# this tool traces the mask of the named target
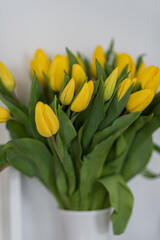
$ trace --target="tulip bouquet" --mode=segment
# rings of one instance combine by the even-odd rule
[[[159,147],[154,145],[152,138],[153,132],[160,127],[160,94],[156,93],[160,84],[160,68],[153,66],[145,66],[142,55],[138,58],[137,63],[126,53],[117,54],[113,49],[113,42],[105,53],[101,46],[96,47],[91,63],[87,58],[80,54],[75,55],[67,48],[67,56],[56,55],[51,63],[44,50],[37,50],[31,63],[31,71],[33,78],[28,107],[17,99],[14,91],[15,81],[11,73],[4,64],[0,62],[0,99],[7,108],[0,107],[0,122],[6,122],[6,126],[10,133],[12,140],[5,144],[0,146],[0,166],[1,170],[10,165],[30,177],[36,177],[54,194],[60,208],[81,211],[102,209],[112,207],[113,211],[111,218],[114,234],[120,234],[124,231],[132,211],[133,203],[133,196],[126,182],[139,173],[149,176],[154,175],[145,168],[154,149],[159,151]]]

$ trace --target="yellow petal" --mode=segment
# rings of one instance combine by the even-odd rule
[[[87,82],[85,83],[84,84],[82,88],[78,94],[75,98],[71,105],[71,110],[75,112],[80,112],[86,109],[90,96],[90,92],[88,83]]]
[[[59,122],[57,117],[51,108],[46,104],[44,104],[44,107],[43,114],[49,129],[50,129],[50,131],[52,135],[56,134],[59,129]]]
[[[106,61],[106,55],[102,47],[101,46],[97,46],[94,51],[92,59],[91,68],[91,72],[92,76],[96,79],[97,78],[96,69],[96,58],[104,69],[104,65]]]
[[[146,66],[144,62],[142,62],[138,69],[136,73],[136,77],[139,78],[143,72]]]
[[[40,132],[38,133],[44,137],[51,137],[52,135],[52,134],[51,130],[50,130],[48,125],[44,116],[44,104],[42,102],[38,102],[36,106],[35,113],[35,119],[37,131]]]
[[[76,56],[76,58],[78,62],[83,69],[85,71],[86,71],[85,66],[83,62],[79,56]]]
[[[12,92],[14,90],[15,86],[15,81],[13,76],[6,66],[1,62],[0,63],[0,77],[3,85],[7,90]]]
[[[49,71],[49,78],[52,89],[57,92],[60,92],[63,85],[65,73],[64,72],[65,70],[68,74],[69,72],[69,61],[67,56],[56,55],[53,60]]]
[[[44,72],[47,77],[48,77],[49,70],[50,66],[50,62],[48,57],[45,52],[41,49],[38,49],[35,53],[34,57],[31,62],[30,64],[32,76],[33,76],[35,70],[38,79],[41,83],[43,87],[46,85],[46,81],[43,74]]]
[[[89,95],[88,102],[86,102],[85,110],[87,108],[89,104],[93,94],[94,89],[94,85],[92,80],[91,79],[88,83],[89,91]]]
[[[135,75],[136,66],[134,62],[134,61],[131,56],[125,53],[122,53],[118,55],[118,60],[117,58],[116,66],[120,67],[119,68],[118,78],[120,76],[122,72],[126,65],[128,65],[128,71],[130,71],[129,78],[131,78],[132,79]]]
[[[118,76],[118,66],[117,69],[116,67],[105,81],[104,86],[105,84],[104,99],[106,101],[107,101],[111,98],[115,88]]]
[[[2,123],[7,122],[10,118],[10,114],[7,109],[3,108],[5,107],[0,107],[0,123]]]
[[[82,84],[85,80],[86,79],[86,75],[82,67],[78,64],[74,64],[72,68],[72,78],[74,78],[75,82],[75,91],[79,91],[78,90]]]
[[[133,78],[131,81],[132,84],[135,84],[133,85],[134,87],[137,83],[137,78]]]
[[[154,91],[151,89],[144,89],[146,90],[142,90],[134,93],[130,95],[128,102],[126,106],[126,108],[129,112],[133,113],[132,112],[142,111],[152,102],[154,95]]]
[[[61,103],[64,105],[69,105],[71,102],[73,98],[75,90],[75,82],[73,78],[68,82],[68,83],[61,94],[60,99]]]
[[[119,101],[120,101],[127,91],[131,85],[132,84],[131,79],[127,78],[121,82],[118,88],[118,97]]]

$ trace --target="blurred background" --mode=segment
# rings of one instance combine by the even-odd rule
[[[132,1],[126,0],[114,0],[110,1],[106,0],[83,0],[79,1],[75,0],[14,0],[0,0],[0,61],[4,62],[14,75],[17,83],[16,90],[17,95],[23,102],[27,103],[31,82],[29,71],[29,63],[36,49],[40,47],[44,49],[52,58],[56,53],[65,54],[66,45],[73,52],[80,51],[90,58],[96,45],[101,44],[106,50],[112,38],[115,38],[115,50],[121,52],[128,52],[135,60],[140,53],[146,53],[145,62],[149,65],[153,64],[160,67],[160,0],[136,0]],[[56,206],[53,196],[35,179],[30,179],[21,175],[21,189],[22,195],[21,211],[22,227],[21,232],[23,240],[59,240],[61,232]],[[152,239],[156,240],[160,240],[160,180],[147,180],[139,176],[128,183],[135,197],[133,213],[125,233],[119,236],[112,236],[111,240],[148,240]],[[1,198],[4,200],[5,192],[8,187],[6,177],[1,175],[0,178],[0,223],[5,220],[9,221],[3,209]],[[153,154],[149,167],[156,172],[160,171],[160,156]],[[6,142],[9,138],[4,124],[0,124],[0,144]],[[160,131],[154,135],[154,139],[157,143],[160,142]],[[10,198],[15,197],[16,189],[10,189]],[[5,230],[8,235],[9,228],[7,224]],[[7,204],[9,200],[5,199],[3,203]],[[9,240],[6,238],[0,238],[0,240]],[[16,211],[14,219],[16,222]],[[4,171],[9,176],[8,171]]]

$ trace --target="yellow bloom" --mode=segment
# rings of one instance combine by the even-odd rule
[[[5,107],[0,107],[0,123],[2,123],[7,122],[10,118],[10,114],[7,109],[3,108]]]
[[[138,69],[136,73],[136,77],[139,78],[143,72],[146,66],[144,62],[142,62]]]
[[[72,78],[74,78],[75,82],[75,91],[77,91],[82,84],[86,78],[86,75],[82,67],[78,64],[74,64],[72,68]]]
[[[130,95],[128,102],[126,106],[126,108],[129,112],[134,113],[132,112],[142,111],[152,102],[154,95],[154,91],[151,89],[144,89],[146,90],[142,90],[134,93]]]
[[[131,83],[135,85],[137,84],[137,78],[133,78],[132,80],[131,78]]]
[[[78,94],[75,98],[72,104],[71,105],[71,110],[75,112],[80,112],[86,109],[88,106],[92,96],[93,95],[94,85],[92,81],[88,81],[90,82],[85,82],[82,88]]]
[[[69,72],[69,61],[67,56],[56,55],[53,60],[50,69],[49,74],[49,78],[52,89],[57,92],[60,92],[64,82],[64,78],[65,74],[64,72],[65,70],[68,74]]]
[[[91,73],[94,78],[98,77],[97,76],[96,71],[96,58],[104,69],[104,65],[106,60],[106,55],[102,47],[101,46],[97,46],[94,51],[94,52],[91,65]]]
[[[78,62],[85,72],[85,69],[86,71],[85,66],[83,62],[79,56],[76,56],[76,58]]]
[[[116,66],[120,67],[119,68],[119,72],[118,76],[120,76],[123,70],[128,63],[128,71],[130,71],[129,78],[132,78],[130,79],[134,78],[135,74],[136,66],[134,62],[134,61],[131,56],[125,53],[122,53],[118,55],[118,60],[117,58]]]
[[[158,67],[152,66],[150,66],[146,68],[145,69],[139,77],[138,80],[138,82],[141,82],[142,88],[145,89],[153,89],[155,93],[156,93],[160,85],[160,69]]]
[[[12,92],[15,87],[15,81],[13,76],[6,66],[1,62],[0,63],[0,77],[3,85],[8,91]]]
[[[36,74],[36,75],[38,79],[43,87],[46,85],[46,81],[44,77],[43,72],[48,78],[48,73],[50,66],[50,62],[48,57],[45,52],[41,49],[38,49],[35,53],[34,57],[30,64],[32,76],[33,76],[35,70]]]
[[[104,97],[105,101],[107,101],[111,98],[115,88],[118,76],[118,67],[115,69],[114,70],[105,81],[104,85],[105,85]]]
[[[131,79],[127,78],[121,82],[118,88],[118,100],[120,101],[127,91],[132,84],[132,83]]]
[[[75,89],[75,82],[73,78],[68,82],[68,83],[62,92],[60,98],[61,103],[64,105],[69,105],[71,102],[73,98]]]
[[[55,134],[56,134],[59,129],[59,122],[57,117],[53,111],[48,105],[41,102],[38,102],[36,106],[35,113],[35,120],[38,133],[44,137],[50,137]]]

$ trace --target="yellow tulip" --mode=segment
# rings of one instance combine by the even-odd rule
[[[33,76],[35,70],[36,74],[36,75],[38,79],[43,87],[46,85],[46,81],[44,76],[43,73],[48,77],[48,74],[50,66],[50,62],[48,57],[45,52],[41,49],[38,49],[35,53],[34,57],[30,64],[32,76]]]
[[[68,83],[62,92],[60,98],[61,103],[64,105],[69,105],[71,102],[73,98],[75,90],[75,82],[73,78],[68,82]]]
[[[136,73],[136,77],[139,78],[143,72],[146,66],[144,62],[142,62],[139,67]]]
[[[88,106],[92,96],[93,95],[94,85],[92,81],[88,81],[90,82],[85,82],[82,88],[78,94],[75,98],[71,105],[71,110],[75,112],[80,112],[86,109]]]
[[[150,89],[144,89],[146,90],[142,90],[134,93],[130,95],[128,102],[126,106],[126,108],[129,112],[134,113],[132,112],[142,111],[152,102],[154,95],[154,90]]]
[[[64,82],[64,78],[65,74],[64,72],[65,70],[68,74],[69,72],[69,60],[67,56],[56,55],[53,60],[50,69],[49,74],[49,78],[52,89],[57,92],[60,92]]]
[[[132,83],[131,79],[127,78],[121,82],[118,88],[118,100],[120,101],[127,91],[132,84]]]
[[[118,55],[118,60],[117,58],[116,66],[120,67],[119,68],[119,72],[118,76],[120,76],[123,70],[128,63],[128,71],[130,71],[129,78],[132,78],[130,79],[134,78],[135,74],[136,66],[134,62],[134,61],[131,56],[125,53],[122,53]]]
[[[98,77],[97,76],[96,71],[96,58],[104,69],[104,65],[106,61],[106,55],[102,47],[101,46],[97,46],[94,51],[94,52],[91,65],[91,73],[94,78]]]
[[[5,107],[0,107],[0,123],[2,123],[7,122],[10,118],[10,114],[7,109],[3,108]]]
[[[115,69],[114,70],[105,81],[104,86],[105,84],[104,96],[104,100],[107,101],[111,98],[115,88],[118,76],[118,67]]]
[[[76,58],[78,62],[85,72],[85,69],[86,71],[85,66],[83,62],[79,56],[76,56]]]
[[[72,68],[72,78],[74,78],[75,82],[75,91],[77,91],[82,84],[86,78],[86,75],[82,67],[78,64],[74,64]]]
[[[160,85],[160,69],[158,67],[152,66],[148,66],[150,67],[145,68],[141,75],[139,76],[138,81],[139,82],[141,82],[142,88],[145,89],[153,89],[155,93],[156,93]]]
[[[0,77],[3,85],[8,91],[12,92],[14,90],[15,86],[15,81],[13,76],[6,66],[1,62],[0,63]]]
[[[133,78],[132,80],[131,78],[131,83],[135,85],[137,84],[137,78]]]
[[[59,122],[57,117],[53,111],[48,105],[41,102],[38,102],[36,106],[35,113],[35,120],[38,133],[44,137],[50,137],[55,134],[56,134],[59,129]]]

